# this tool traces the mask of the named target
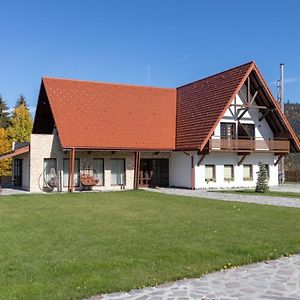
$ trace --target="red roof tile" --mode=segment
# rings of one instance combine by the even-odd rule
[[[161,150],[175,150],[176,89],[171,89],[135,86],[74,80],[43,78],[43,82],[63,148],[75,147],[82,148],[113,149],[138,149]]]

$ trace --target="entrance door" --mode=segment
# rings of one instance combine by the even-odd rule
[[[13,179],[14,185],[18,187],[22,186],[22,164],[23,160],[21,159],[14,159],[14,175]]]
[[[143,174],[143,177],[146,178],[148,177],[150,179],[148,184],[151,186],[158,186],[165,187],[169,186],[169,160],[167,159],[141,159],[140,166],[140,174]]]

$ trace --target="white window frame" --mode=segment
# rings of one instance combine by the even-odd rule
[[[210,182],[215,182],[216,180],[216,166],[214,165],[205,165],[205,180],[207,183]],[[207,171],[208,169],[212,169],[212,176],[209,176],[208,178]]]
[[[249,164],[244,164],[243,167],[243,180],[246,181],[253,181],[253,165]],[[245,174],[244,170],[245,172],[245,167],[250,167],[250,174],[249,178],[248,175],[246,178]]]
[[[234,181],[234,166],[232,165],[224,165],[224,181]],[[230,177],[227,177],[225,173],[225,169],[229,167],[231,169],[230,172],[231,173]]]

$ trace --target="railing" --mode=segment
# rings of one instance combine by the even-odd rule
[[[209,151],[230,151],[235,152],[240,151],[238,152],[245,151],[265,151],[281,153],[289,153],[290,149],[290,142],[287,140],[267,140],[256,138],[257,139],[252,138],[248,139],[223,139],[216,137],[214,137],[209,140]]]

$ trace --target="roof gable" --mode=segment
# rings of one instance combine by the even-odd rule
[[[177,88],[177,112],[176,135],[176,148],[179,150],[193,150],[198,149],[202,150],[229,106],[235,96],[250,73],[254,66],[253,62],[248,63],[209,77],[188,84],[181,87]]]

